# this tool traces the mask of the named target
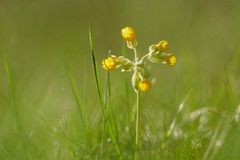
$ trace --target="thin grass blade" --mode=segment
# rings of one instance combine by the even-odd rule
[[[117,143],[116,138],[115,136],[112,128],[108,118],[107,117],[107,113],[105,108],[106,108],[103,102],[103,97],[101,91],[101,84],[97,67],[96,60],[93,48],[92,31],[91,26],[89,26],[89,36],[90,50],[92,58],[93,67],[95,79],[96,85],[97,87],[98,97],[100,104],[103,115],[103,117],[106,122],[108,127],[109,133],[112,139],[116,152],[121,156],[120,148],[119,147]]]

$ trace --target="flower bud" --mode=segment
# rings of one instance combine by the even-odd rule
[[[143,80],[138,83],[138,88],[139,90],[144,92],[149,90],[150,89],[152,85],[150,81],[148,80]]]
[[[136,35],[134,29],[130,27],[126,27],[122,29],[121,32],[123,39],[129,42],[134,42],[136,38]]]
[[[115,69],[117,66],[116,56],[112,55],[102,61],[102,67],[106,70],[108,71],[111,70]]]
[[[174,66],[176,64],[176,60],[177,60],[175,55],[171,53],[167,55],[164,57],[165,62],[169,65],[172,66]]]
[[[156,49],[160,51],[164,51],[168,49],[168,42],[164,40],[160,41],[157,45],[156,43]]]

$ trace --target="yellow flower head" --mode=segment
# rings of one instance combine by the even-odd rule
[[[171,66],[174,66],[176,64],[176,60],[177,60],[175,55],[171,53],[172,54],[169,54],[164,58],[167,64]]]
[[[164,51],[168,49],[168,42],[164,40],[160,41],[157,45],[156,43],[156,48],[160,51]]]
[[[138,83],[138,88],[139,90],[144,92],[149,90],[150,89],[152,85],[150,81],[148,80],[143,80]]]
[[[112,55],[102,61],[102,65],[104,69],[108,71],[111,70],[115,69],[117,65],[116,56]]]
[[[123,39],[129,42],[134,42],[136,38],[136,35],[134,29],[130,27],[126,27],[122,29],[121,32]]]

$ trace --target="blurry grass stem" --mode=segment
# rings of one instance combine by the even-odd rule
[[[82,120],[83,126],[85,129],[85,136],[88,142],[89,146],[90,148],[91,146],[91,141],[90,128],[89,123],[88,123],[86,118],[83,113],[83,103],[81,98],[80,97],[79,93],[77,89],[76,84],[71,71],[68,65],[67,67],[68,77],[71,87],[72,91],[74,95],[75,100],[77,105],[81,120]]]
[[[30,143],[29,143],[27,135],[25,133],[21,120],[18,109],[16,97],[16,88],[10,65],[8,58],[6,54],[4,54],[4,58],[5,70],[7,78],[7,83],[8,81],[11,96],[12,114],[16,123],[18,131],[20,135],[23,147],[25,152],[26,152],[28,159],[30,159],[31,160],[32,158],[31,154],[29,150],[30,150]]]

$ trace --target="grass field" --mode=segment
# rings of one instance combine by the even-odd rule
[[[240,29],[240,2],[236,0],[189,1],[176,0],[164,1],[152,0],[132,1],[124,0],[120,1],[56,0],[28,0],[18,1],[0,0],[0,160],[114,160],[122,159],[131,160],[135,159],[148,160],[238,160],[240,156],[240,145],[239,141],[240,125]],[[119,68],[107,73],[102,67],[102,59],[108,56],[109,50],[117,56],[123,55],[131,60],[135,56],[127,47],[121,36],[121,29],[126,26],[132,26],[136,31],[139,55],[142,56],[148,52],[148,47],[164,39],[169,42],[169,50],[177,55],[177,64],[173,67],[157,64],[149,63],[147,67],[151,72],[152,88],[147,92],[141,93],[140,100],[140,128],[139,145],[135,146],[136,122],[136,95],[131,83],[132,73],[121,73]],[[89,36],[89,23],[91,27],[92,36]]]

